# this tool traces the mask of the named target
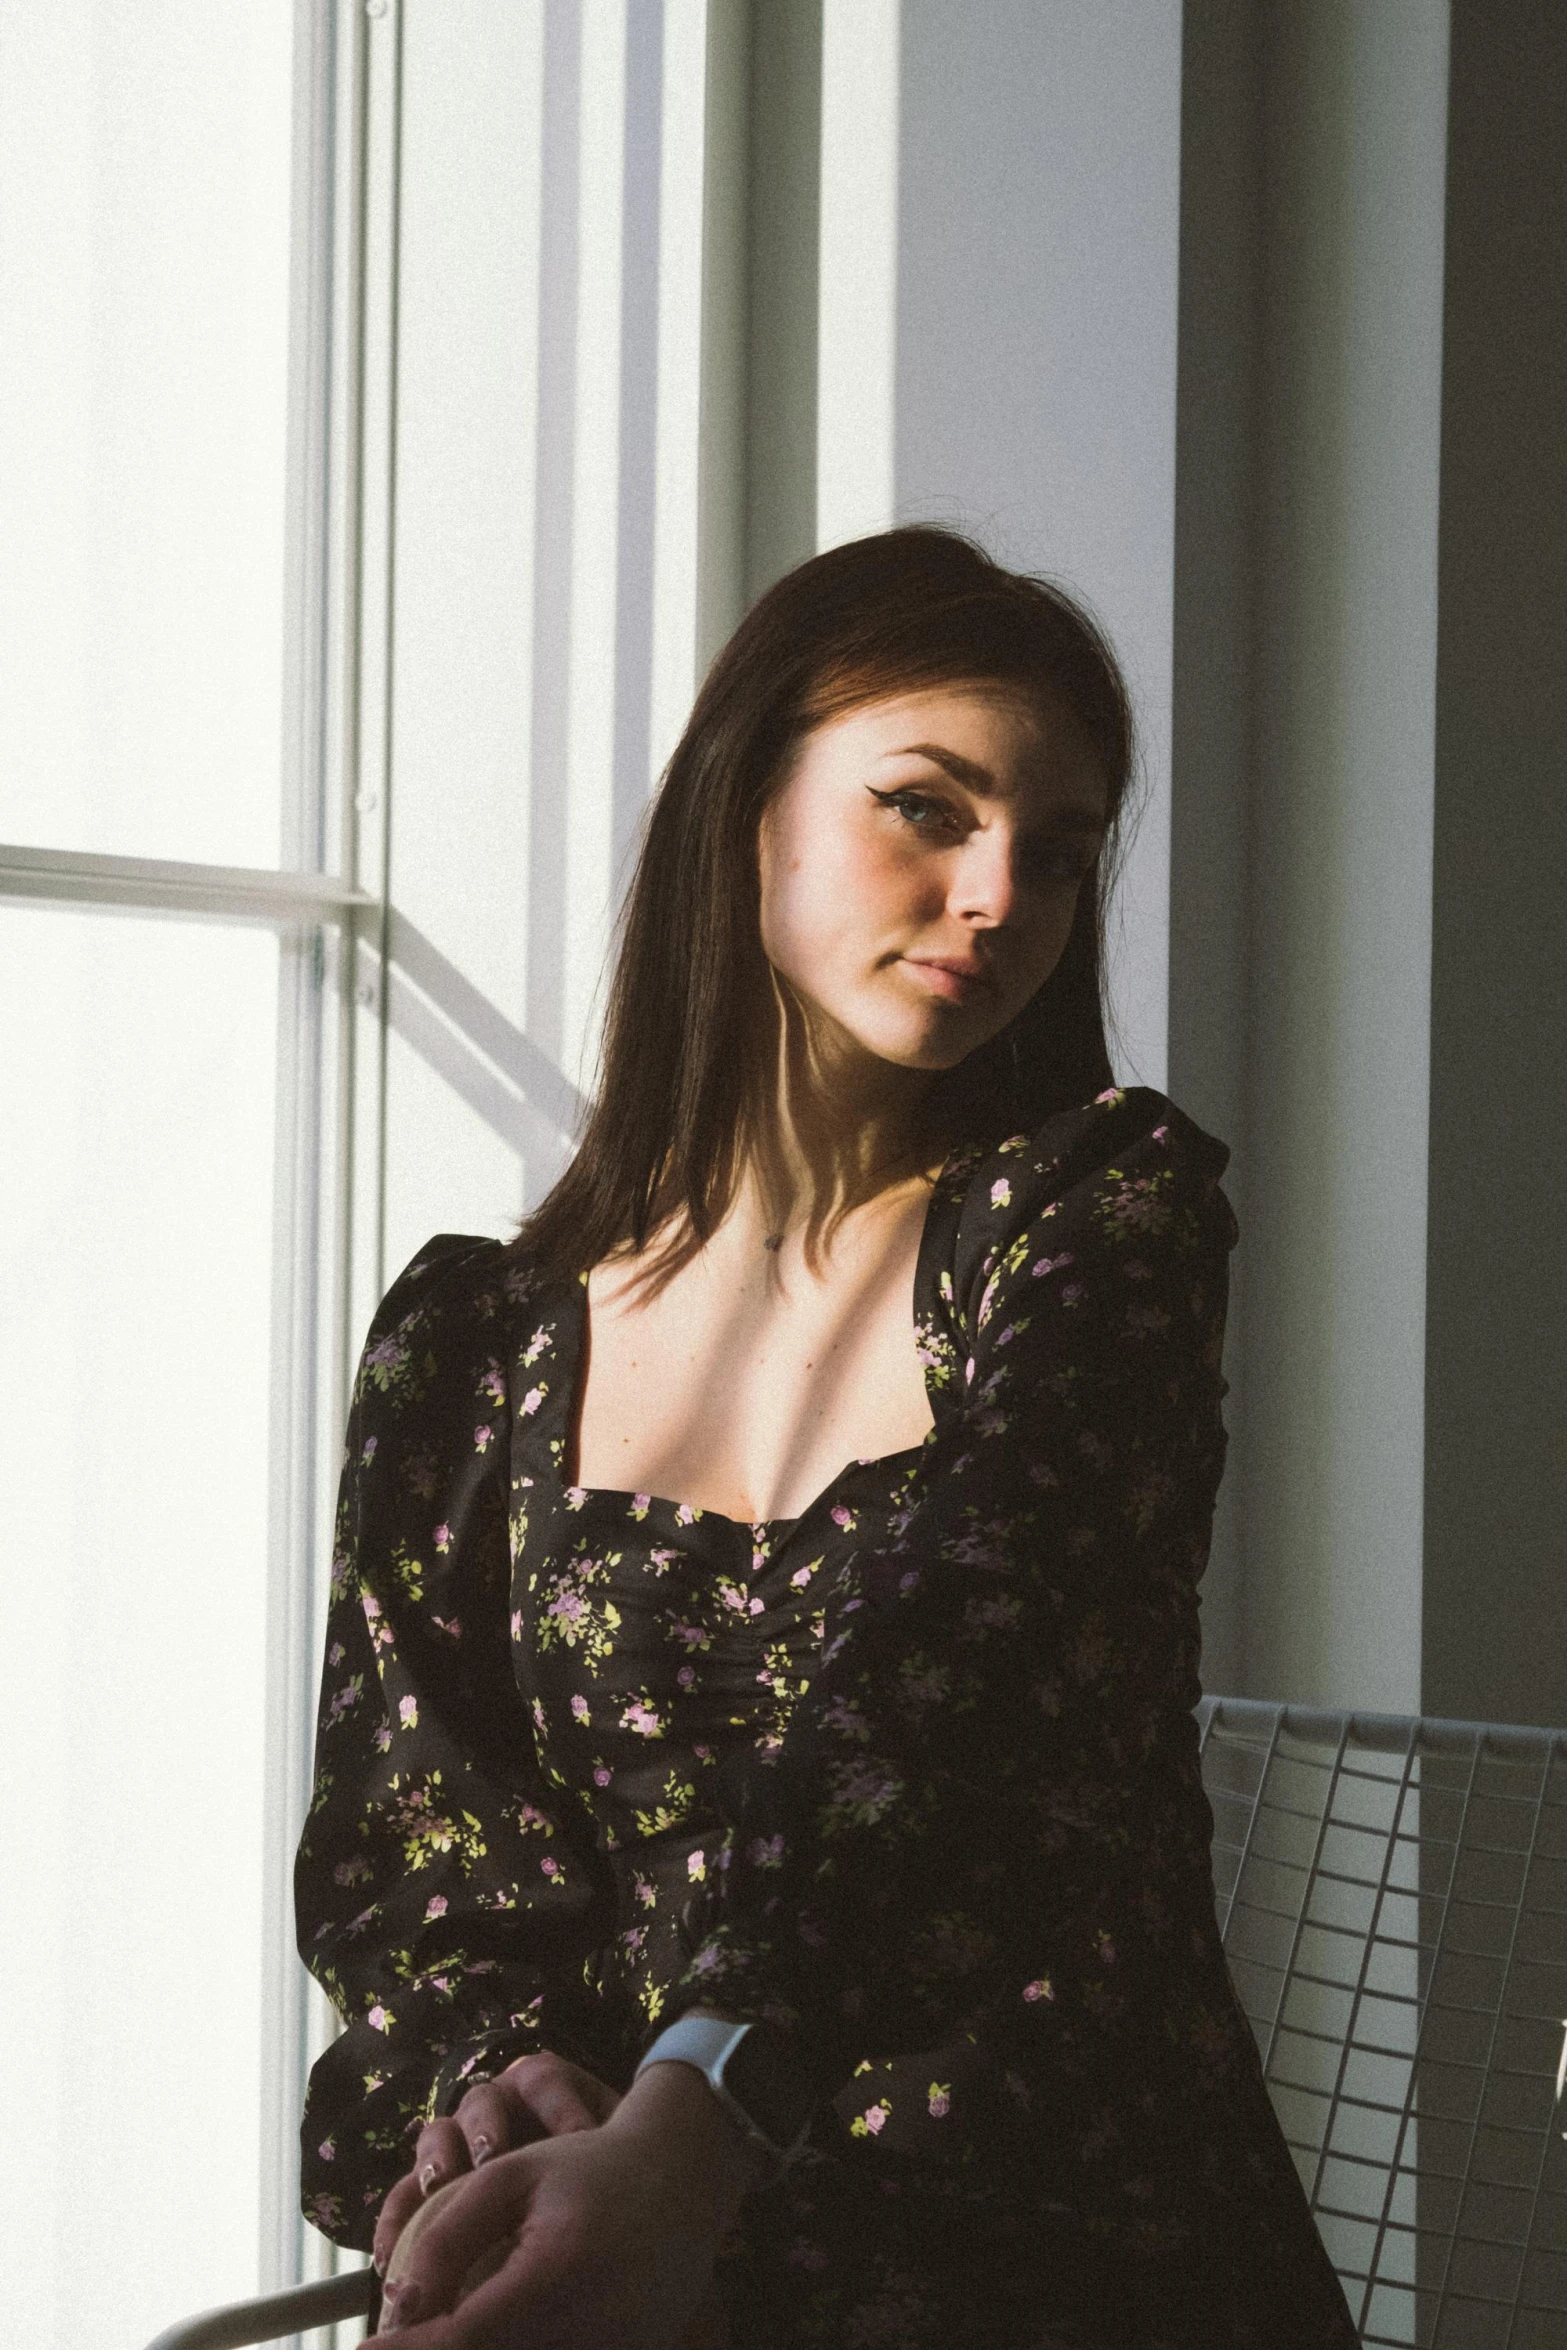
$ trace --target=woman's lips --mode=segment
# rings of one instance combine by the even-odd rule
[[[904,957],[905,962],[932,994],[949,1001],[962,1002],[992,984],[987,970],[981,965],[934,959]]]

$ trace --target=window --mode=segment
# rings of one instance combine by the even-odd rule
[[[39,2345],[139,2344],[181,2313],[322,2270],[333,2256],[297,2216],[295,2133],[305,2067],[332,2025],[292,1954],[289,1864],[308,1788],[319,1627],[346,1386],[369,1313],[390,1278],[434,1229],[504,1231],[559,1170],[590,1079],[601,962],[643,805],[691,698],[700,650],[730,623],[732,498],[706,450],[738,446],[715,339],[705,136],[715,85],[704,0],[296,0],[216,13],[201,0],[24,0],[0,70],[0,591],[8,685],[0,704],[0,966],[8,1053],[0,1425],[19,1685],[1,1868],[26,1897],[7,1952],[6,2077],[30,2085],[6,2154],[12,2306]]]

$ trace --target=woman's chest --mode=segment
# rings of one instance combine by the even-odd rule
[[[750,1523],[796,1518],[848,1463],[905,1452],[925,1440],[933,1421],[915,1330],[914,1287],[919,1230],[913,1221],[877,1254],[847,1251],[824,1269],[808,1267],[798,1256],[749,1261],[733,1247],[712,1246],[654,1298],[639,1301],[600,1272],[589,1283],[573,1474],[582,1487],[653,1492]]]

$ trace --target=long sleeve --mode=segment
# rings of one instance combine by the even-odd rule
[[[1213,1919],[1208,1834],[1191,1710],[1199,1694],[1197,1596],[1223,1457],[1220,1359],[1233,1219],[1216,1180],[1225,1155],[1157,1095],[1111,1095],[1001,1149],[963,1193],[944,1328],[925,1333],[938,1383],[937,1439],[885,1546],[851,1560],[827,1602],[820,1662],[776,1758],[746,1758],[724,1785],[729,1831],[707,1925],[676,1999],[797,2026],[799,2052],[828,2096],[865,2060],[964,2042],[980,2046],[1014,2131],[1069,2162],[1074,2195],[1115,2215],[1169,2194],[1203,2078],[1255,2105],[1254,2061],[1225,1982]]]
[[[314,2067],[302,2127],[304,2209],[328,2235],[365,2247],[386,2189],[407,2165],[419,2125],[534,2045],[591,2061],[591,2004],[582,1987],[582,1961],[604,1935],[607,1888],[588,1834],[547,1795],[511,1665],[507,1466],[508,1263],[497,1243],[449,1238],[431,1243],[388,1294],[367,1340],[351,1411],[337,1523],[313,1797],[295,1869],[300,1953],[341,2014],[346,2028]]]

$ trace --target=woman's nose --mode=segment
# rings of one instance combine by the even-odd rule
[[[985,927],[999,926],[1012,918],[1018,894],[1017,862],[1013,843],[996,828],[985,833],[972,835],[963,848],[949,899],[950,910],[961,919]]]

